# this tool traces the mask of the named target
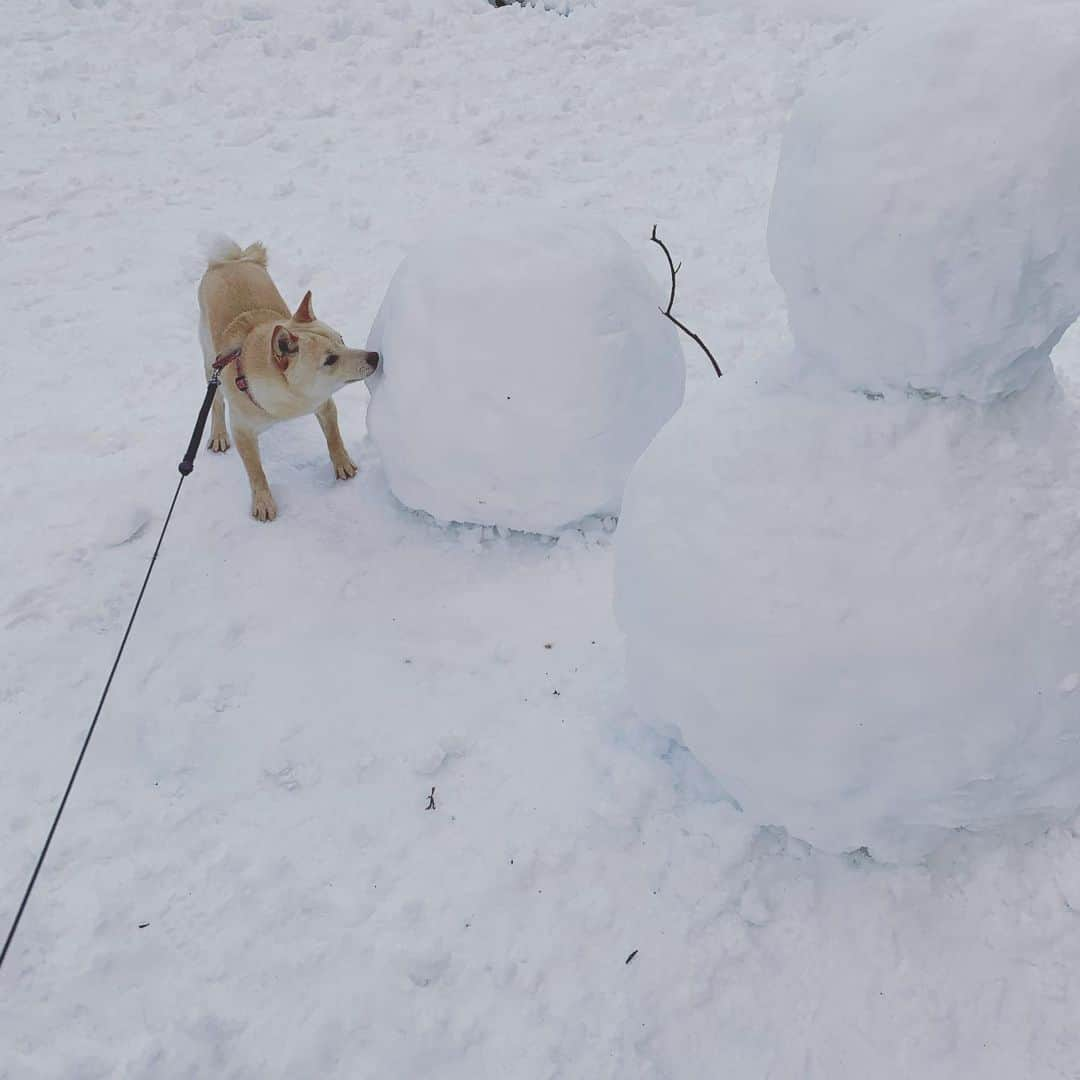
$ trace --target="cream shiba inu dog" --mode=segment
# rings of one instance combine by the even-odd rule
[[[267,259],[263,245],[256,243],[243,250],[231,241],[219,241],[208,255],[208,266],[199,286],[200,334],[208,380],[217,368],[228,403],[231,433],[248,475],[252,496],[252,516],[261,521],[273,521],[278,513],[261,463],[258,441],[260,433],[277,423],[314,412],[322,428],[337,478],[350,479],[358,472],[342,441],[333,394],[348,383],[365,379],[375,372],[380,359],[376,353],[347,348],[338,332],[315,317],[309,291],[293,314],[285,303],[266,269]],[[225,421],[225,402],[220,392],[214,400],[208,449],[221,453],[231,445]]]

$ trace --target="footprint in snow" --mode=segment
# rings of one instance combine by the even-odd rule
[[[100,534],[101,546],[108,548],[115,548],[132,543],[144,534],[152,521],[152,513],[146,506],[134,506],[107,518]]]

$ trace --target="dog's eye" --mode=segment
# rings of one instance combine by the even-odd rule
[[[331,354],[324,360],[324,366],[332,366],[336,364],[339,360],[339,356],[336,354]]]

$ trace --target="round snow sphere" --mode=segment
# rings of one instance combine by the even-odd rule
[[[1049,351],[1080,311],[1080,139],[1076,134],[1080,92],[1080,17],[1075,0],[1042,0],[1012,5],[982,2],[921,7],[918,15],[889,18],[807,92],[796,107],[784,139],[769,224],[769,249],[773,272],[786,293],[795,341],[808,363],[837,375],[847,387],[875,391],[896,388],[984,401],[1020,389],[1049,364]]]
[[[883,859],[920,857],[951,827],[985,825],[1020,813],[1075,809],[1080,802],[1080,439],[1077,416],[1048,376],[991,411],[963,400],[927,402],[916,398],[819,400],[789,392],[732,397],[733,385],[685,407],[645,453],[630,478],[616,541],[616,610],[628,642],[628,672],[637,704],[648,717],[680,728],[683,740],[756,824],[780,826],[827,851],[866,847]]]
[[[391,489],[401,502],[443,520],[497,525],[547,534],[588,515],[617,513],[630,467],[683,400],[684,364],[677,332],[658,310],[661,290],[621,237],[606,227],[553,214],[542,219],[503,213],[481,221],[446,228],[419,245],[407,256],[391,283],[368,342],[383,358],[373,383],[368,427],[382,454]]]

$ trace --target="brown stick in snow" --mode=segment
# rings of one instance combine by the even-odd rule
[[[676,292],[676,277],[682,266],[681,262],[676,266],[668,248],[657,236],[657,226],[654,224],[650,240],[661,247],[667,259],[671,275],[671,289],[668,304],[666,309],[661,308],[661,313],[677,326],[684,333],[696,342],[705,353],[710,361],[717,377],[722,377],[722,373],[714,356],[701,338],[671,314]]]

